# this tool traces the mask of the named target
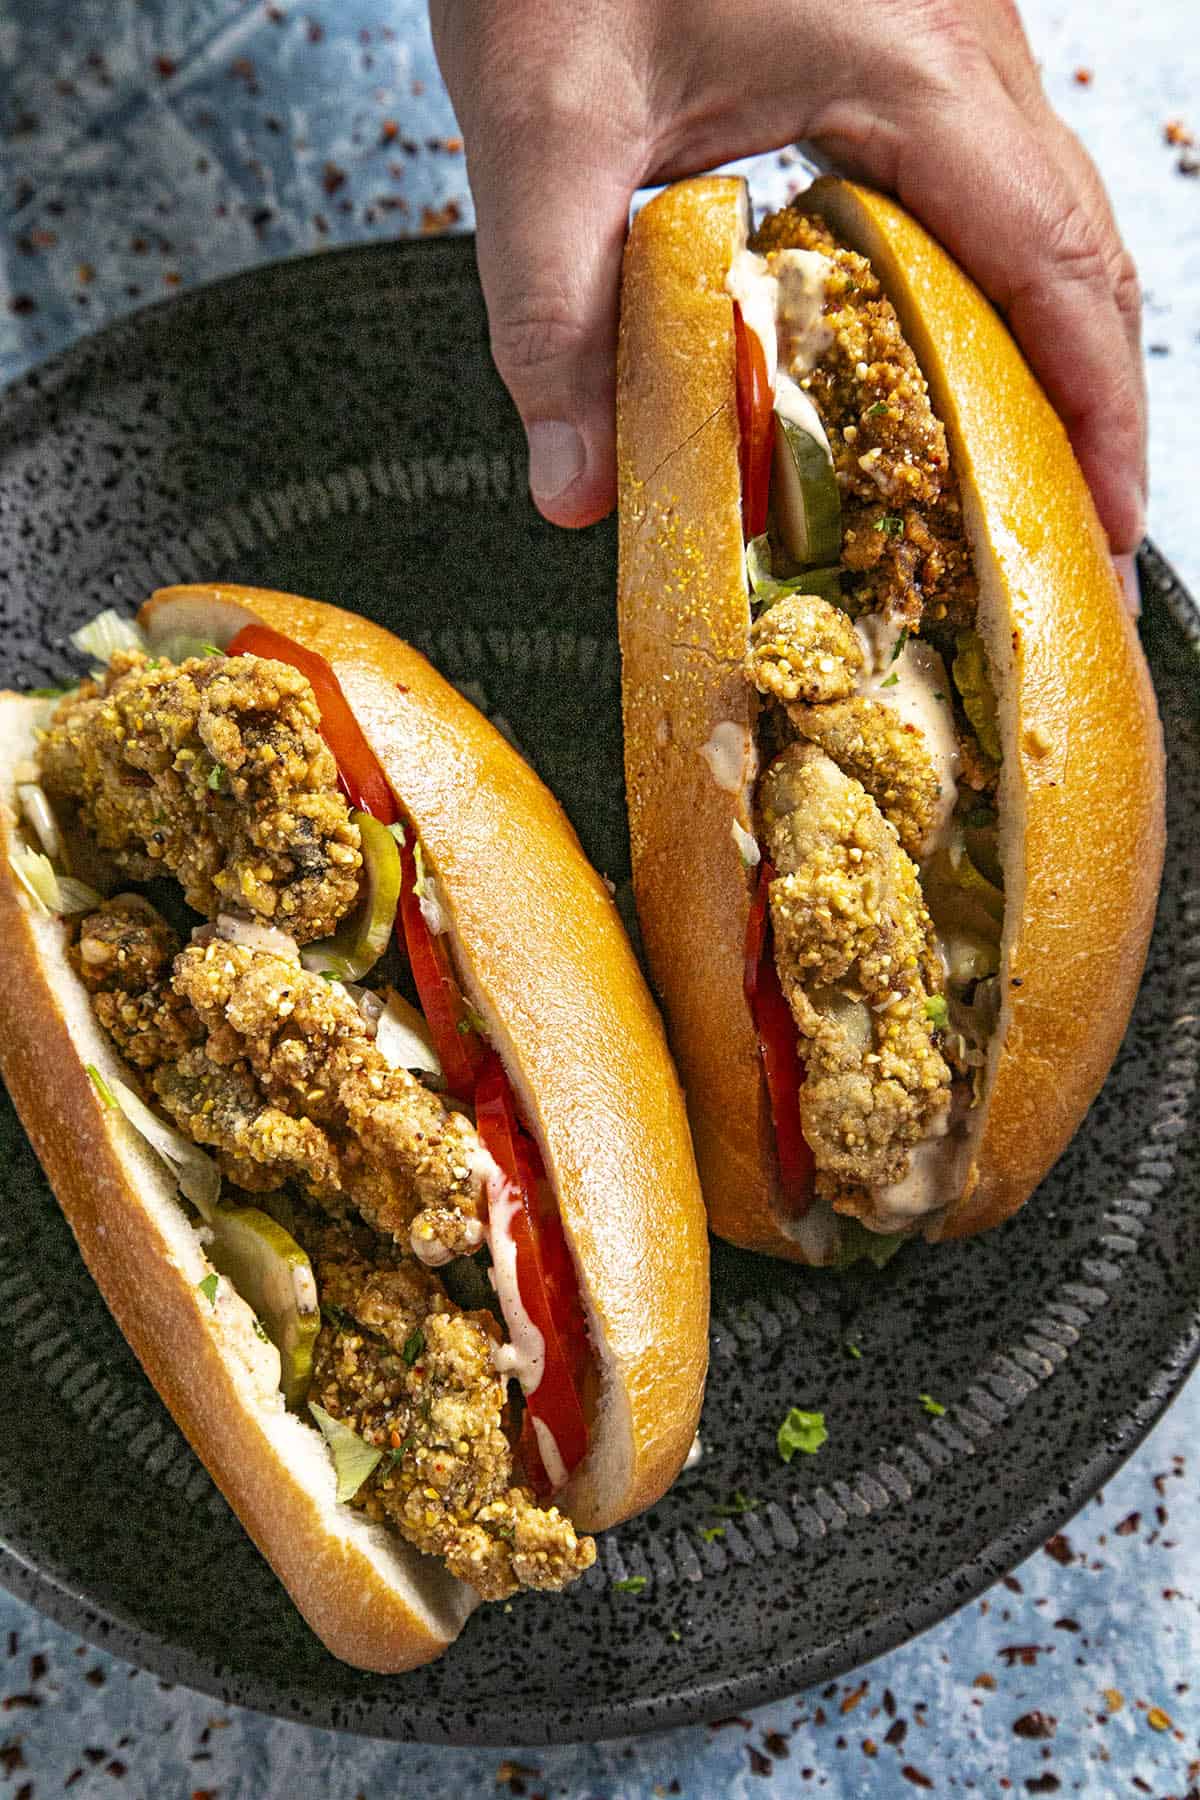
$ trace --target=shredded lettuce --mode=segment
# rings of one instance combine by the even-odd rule
[[[838,606],[844,605],[839,570],[834,567],[816,567],[778,579],[772,572],[771,549],[767,534],[762,534],[748,542],[745,553],[746,571],[754,611],[759,612],[766,610],[788,594],[799,593],[815,594]]]
[[[869,1231],[856,1219],[847,1217],[842,1219],[841,1239],[833,1267],[845,1270],[861,1260],[870,1261],[876,1269],[882,1269],[896,1254],[907,1240],[905,1234],[880,1234]]]
[[[70,641],[75,649],[106,665],[116,652],[122,650],[147,650],[146,639],[135,622],[111,609],[106,609],[71,635]]]

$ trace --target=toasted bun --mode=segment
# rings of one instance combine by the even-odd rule
[[[964,1236],[998,1223],[1019,1207],[1065,1148],[1107,1072],[1128,1022],[1152,926],[1164,844],[1161,737],[1151,684],[1086,484],[1061,425],[994,310],[945,253],[894,202],[843,181],[821,179],[803,201],[869,260],[894,306],[947,431],[980,585],[979,621],[998,688],[1004,758],[1000,795],[1007,905],[1001,973],[1003,995],[965,1180],[928,1235]],[[756,768],[747,743],[743,790],[717,790],[699,753],[720,720],[751,731],[754,701],[736,674],[748,623],[742,556],[731,308],[723,287],[744,201],[740,182],[704,179],[666,190],[636,220],[626,254],[618,391],[622,641],[626,688],[627,770],[638,903],[654,976],[664,999],[688,1097],[713,1229],[748,1247],[798,1255],[770,1208],[774,1150],[741,977],[749,887],[730,833],[734,817],[743,825]],[[688,894],[689,936],[673,938],[679,893]],[[754,1143],[766,1146],[748,1171]]]
[[[252,1312],[222,1281],[214,1307],[198,1290],[212,1268],[160,1161],[118,1113],[104,1106],[86,1071],[90,1063],[106,1078],[119,1078],[124,1071],[65,955],[65,932],[59,920],[36,912],[11,875],[7,859],[14,846],[14,767],[35,754],[35,722],[45,714],[44,702],[0,695],[0,983],[20,1003],[6,1006],[0,1053],[4,1081],[105,1300],[154,1385],[263,1555],[270,1562],[312,1628],[338,1658],[377,1672],[399,1672],[433,1659],[456,1637],[477,1598],[435,1563],[335,1500],[335,1472],[317,1431],[283,1408],[277,1352],[256,1337]]]
[[[152,638],[185,630],[225,644],[253,616],[328,658],[365,734],[416,829],[445,901],[457,966],[469,1001],[480,1012],[544,1154],[580,1277],[603,1381],[589,1455],[558,1500],[582,1529],[600,1530],[652,1504],[674,1479],[694,1438],[707,1366],[708,1262],[705,1218],[682,1098],[658,1017],[607,889],[590,867],[562,810],[517,751],[414,650],[381,628],[330,606],[264,590],[216,586],[162,590],[139,617]]]

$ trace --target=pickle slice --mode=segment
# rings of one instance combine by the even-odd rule
[[[365,889],[358,905],[333,936],[306,945],[301,954],[302,966],[314,973],[329,974],[341,981],[358,981],[373,967],[388,947],[400,897],[401,861],[399,847],[390,830],[371,815],[357,810],[350,815],[360,831]]]
[[[799,563],[809,566],[834,564],[839,560],[841,548],[841,517],[840,498],[834,470],[825,446],[803,426],[775,412],[775,448],[772,489],[776,523],[786,551]]]
[[[217,1206],[211,1217],[212,1240],[205,1246],[210,1261],[254,1311],[266,1333],[280,1353],[282,1390],[289,1408],[302,1405],[311,1381],[314,1348],[320,1325],[318,1297],[311,1264],[304,1250],[274,1218],[257,1208]]]

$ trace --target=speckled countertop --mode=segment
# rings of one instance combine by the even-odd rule
[[[57,1794],[222,1800],[301,1795],[346,1800],[485,1794],[629,1800],[650,1796],[873,1796],[930,1792],[1200,1796],[1200,1495],[1196,1475],[1200,1388],[1195,1379],[1134,1459],[1075,1521],[1002,1583],[922,1638],[831,1687],[736,1718],[641,1739],[555,1750],[464,1751],[370,1744],[226,1709],[116,1661],[0,1594],[0,1795],[26,1800]],[[456,126],[436,72],[422,9],[407,0],[284,0],[6,0],[0,7],[0,377],[6,379],[122,312],[212,276],[324,245],[469,226],[470,207]],[[1099,161],[1143,274],[1152,419],[1151,532],[1193,591],[1200,591],[1193,493],[1200,435],[1200,147],[1200,38],[1194,0],[1150,0],[1142,9],[1099,0],[1029,0],[1024,9],[1052,96]],[[774,157],[759,168],[759,191],[776,198],[792,176]],[[519,1734],[519,1671],[514,1671],[514,1728]]]

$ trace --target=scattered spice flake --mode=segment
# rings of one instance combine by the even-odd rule
[[[1184,176],[1193,177],[1200,175],[1200,159],[1185,151],[1180,156],[1176,165],[1177,171]]]
[[[324,26],[317,20],[309,18],[306,22],[306,33],[309,43],[318,44],[324,40]]]
[[[1134,1510],[1119,1522],[1114,1529],[1117,1536],[1127,1536],[1135,1534],[1140,1529],[1141,1519],[1141,1512]]]
[[[1025,1785],[1027,1791],[1034,1794],[1047,1794],[1059,1792],[1062,1783],[1052,1772],[1047,1771],[1040,1776],[1026,1778]]]
[[[776,1730],[769,1730],[764,1735],[763,1742],[765,1747],[773,1756],[783,1759],[789,1758],[790,1750],[788,1740],[782,1733]]]
[[[1195,141],[1192,133],[1184,124],[1182,120],[1174,119],[1169,121],[1164,128],[1164,140],[1167,145],[1191,148]]]
[[[1091,85],[1093,78],[1093,71],[1086,67],[1077,67],[1073,74],[1073,80],[1078,86],[1086,87]]]
[[[459,136],[448,136],[443,141],[443,147],[446,153],[452,155],[458,155],[462,154],[464,147],[463,139]]]
[[[1035,1709],[1021,1716],[1014,1721],[1012,1727],[1013,1733],[1022,1738],[1034,1740],[1047,1740],[1053,1738],[1056,1733],[1057,1721],[1055,1717]]]
[[[324,167],[322,185],[326,195],[331,196],[340,190],[344,185],[347,179],[346,171],[332,161],[327,161]]]
[[[1160,1707],[1155,1706],[1150,1708],[1147,1713],[1147,1722],[1153,1730],[1160,1732],[1171,1729],[1173,1724],[1171,1717]]]
[[[1069,1566],[1076,1558],[1076,1554],[1068,1537],[1063,1533],[1057,1533],[1047,1540],[1044,1546],[1044,1551],[1062,1566]]]
[[[441,209],[435,209],[428,206],[422,208],[421,231],[428,236],[448,230],[461,220],[461,205],[456,199],[449,199]]]
[[[894,1695],[890,1688],[885,1688],[882,1697],[882,1703],[884,1711],[889,1718],[895,1718],[897,1707]]]
[[[900,1748],[906,1739],[908,1728],[907,1721],[903,1718],[897,1718],[890,1726],[884,1738],[885,1743],[894,1748]]]
[[[541,1772],[539,1768],[505,1759],[498,1767],[495,1778],[496,1785],[509,1787],[511,1791],[519,1795],[524,1793],[524,1781],[532,1779],[537,1779]]]
[[[380,138],[381,145],[391,145],[399,135],[399,126],[396,120],[388,118],[381,123]]]
[[[178,64],[175,58],[165,55],[157,55],[154,59],[154,67],[158,75],[164,80],[170,80],[178,72]]]
[[[934,1782],[924,1773],[912,1765],[906,1764],[901,1767],[901,1775],[913,1785],[923,1789],[930,1790],[934,1789]]]
[[[0,1769],[6,1779],[11,1779],[16,1773],[27,1766],[20,1739],[0,1747]]]
[[[1007,1574],[1002,1578],[1004,1586],[1010,1591],[1019,1595],[1023,1594],[1024,1589],[1018,1578],[1011,1574]]]
[[[37,310],[36,303],[32,297],[26,294],[18,294],[11,297],[9,301],[9,311],[16,316],[28,316]]]
[[[1114,1688],[1106,1688],[1103,1692],[1106,1705],[1110,1714],[1114,1714],[1120,1711],[1125,1703],[1123,1692]]]
[[[1019,1664],[1028,1667],[1036,1666],[1039,1655],[1053,1651],[1054,1646],[1043,1646],[1035,1644],[1023,1644],[1002,1647],[998,1653],[1004,1659],[1007,1667],[1011,1668]]]
[[[772,1760],[755,1746],[748,1743],[745,1747],[748,1756],[751,1772],[754,1776],[770,1777],[773,1772],[773,1765]]]
[[[1079,1623],[1073,1619],[1068,1617],[1064,1617],[1054,1621],[1054,1628],[1063,1630],[1074,1633],[1078,1633],[1081,1629]]]
[[[7,1712],[21,1708],[28,1709],[35,1709],[40,1708],[42,1701],[40,1697],[33,1693],[20,1693],[6,1696],[1,1704],[3,1711]]]
[[[874,1740],[868,1737],[862,1740],[861,1747],[864,1754],[870,1757],[875,1757],[878,1753],[878,1747]]]
[[[864,1680],[858,1687],[844,1697],[839,1708],[840,1715],[847,1715],[858,1706],[868,1691],[869,1683]]]
[[[39,1652],[32,1656],[30,1662],[30,1681],[35,1684],[46,1675],[48,1667],[47,1657]]]

